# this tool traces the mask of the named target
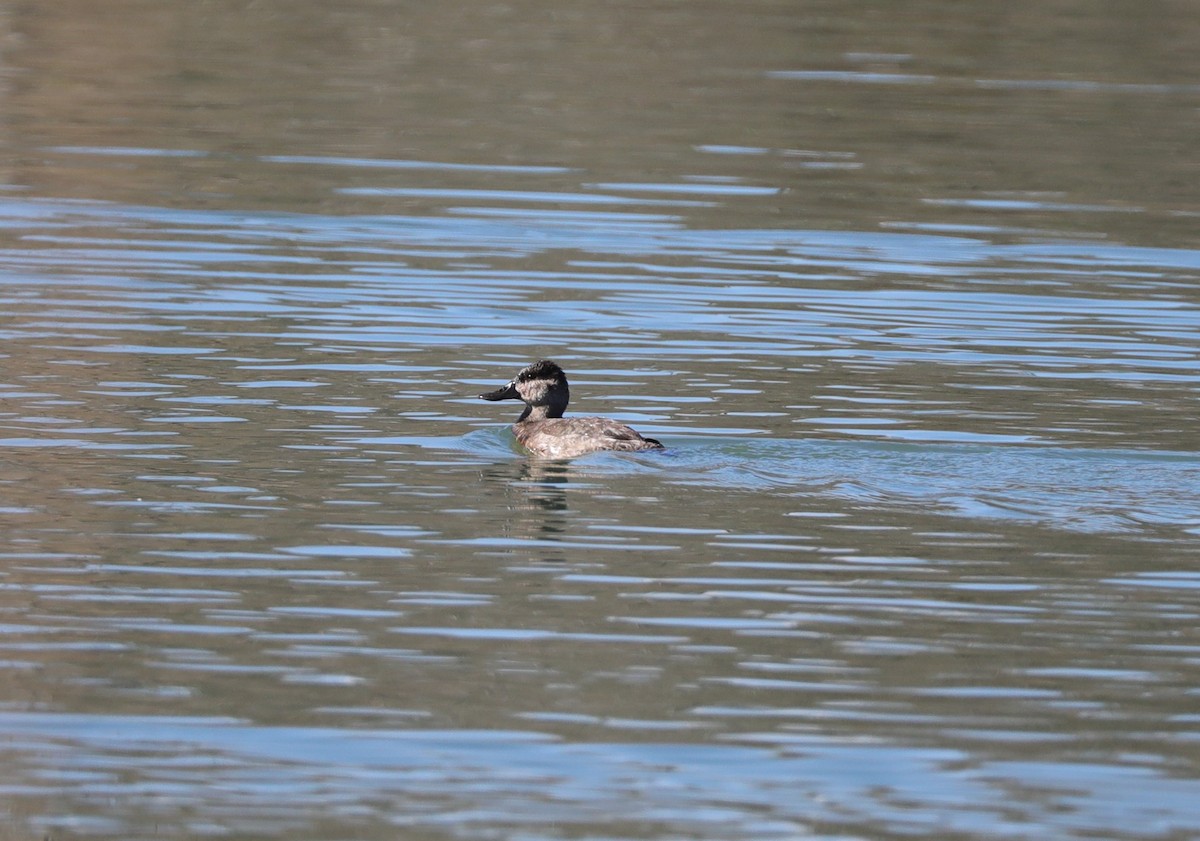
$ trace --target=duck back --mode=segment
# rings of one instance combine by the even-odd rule
[[[560,418],[521,422],[513,424],[514,435],[521,444],[533,453],[552,458],[569,458],[593,452],[606,451],[639,451],[663,449],[663,445],[655,439],[644,437],[627,425],[603,417],[582,417],[578,418]]]

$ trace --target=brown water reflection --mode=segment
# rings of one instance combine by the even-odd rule
[[[11,4],[1,10],[0,329],[0,837],[574,838],[1191,837],[1198,829],[1195,700],[1200,477],[1194,427],[1200,348],[1194,157],[1198,14],[1181,4],[599,3],[181,2]],[[667,442],[667,454],[542,463],[514,451],[503,419],[472,396],[520,363],[551,355],[568,367],[579,412],[614,415]]]
[[[273,178],[255,165],[255,156],[296,154],[460,163],[557,165],[585,170],[603,180],[646,182],[712,174],[782,189],[774,200],[741,210],[744,224],[835,226],[858,230],[887,221],[947,222],[946,214],[923,204],[931,198],[1031,198],[1048,206],[1017,215],[979,206],[957,222],[1020,224],[1173,242],[1193,231],[1197,193],[1191,165],[1197,99],[1192,45],[1200,35],[1200,16],[1185,4],[1093,8],[1085,4],[916,3],[900,9],[843,3],[600,4],[476,3],[467,10],[423,4],[234,2],[17,5],[9,10],[5,142],[15,179],[47,194],[195,207],[204,204],[320,209],[331,204],[316,172]],[[200,156],[141,159],[132,178],[128,160],[46,158],[46,147],[138,147]],[[1062,203],[1111,210],[1113,215],[1052,210]],[[337,213],[377,207],[340,198]]]

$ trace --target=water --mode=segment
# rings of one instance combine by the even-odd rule
[[[761,2],[747,4],[482,6],[474,13],[370,4],[165,4],[7,11],[0,212],[0,838],[712,838],[1185,838],[1200,833],[1198,727],[1200,476],[1195,420],[1200,369],[1200,270],[1192,164],[1196,18],[966,4],[948,11]],[[507,433],[516,409],[475,398],[539,356],[556,358],[571,376],[574,412],[614,416],[667,443],[666,453],[598,454],[563,464],[528,459]]]

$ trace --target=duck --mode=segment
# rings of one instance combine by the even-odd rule
[[[609,418],[597,417],[563,417],[570,398],[569,384],[562,368],[551,360],[541,359],[523,368],[510,382],[496,390],[478,395],[480,399],[491,401],[515,399],[525,402],[525,408],[511,428],[518,442],[533,455],[554,459],[566,459],[601,451],[644,451],[665,449],[663,444],[656,439],[644,437],[632,428]]]

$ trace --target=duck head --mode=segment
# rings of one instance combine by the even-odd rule
[[[569,387],[565,374],[557,364],[549,360],[540,360],[521,370],[512,381],[496,390],[478,395],[481,399],[492,401],[515,399],[522,401],[527,405],[518,422],[532,419],[558,418],[562,416],[569,401]]]

